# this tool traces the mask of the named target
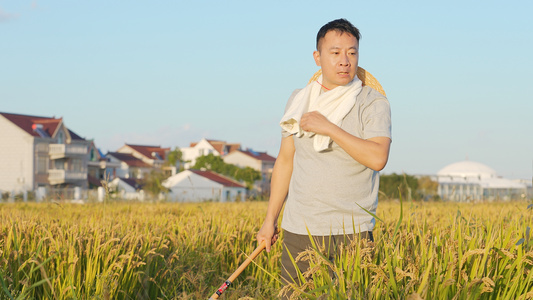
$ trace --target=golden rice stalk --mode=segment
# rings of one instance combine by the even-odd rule
[[[401,281],[403,278],[408,277],[412,279],[414,278],[414,274],[409,272],[404,271],[398,267],[396,267],[395,270],[396,274],[397,274],[395,278],[396,278],[396,281]]]
[[[409,295],[406,297],[406,300],[424,300],[418,293],[414,293]]]
[[[530,291],[521,297],[519,298],[522,299],[533,299],[533,291]]]
[[[464,254],[459,266],[459,269],[463,269],[462,268],[467,259],[471,256],[475,255],[484,254],[486,250],[484,249],[472,249],[474,250],[469,250]]]
[[[488,292],[489,293],[493,292],[495,285],[494,281],[488,277],[484,277],[483,279],[482,277],[482,281],[484,285],[484,286],[481,292],[481,294]]]

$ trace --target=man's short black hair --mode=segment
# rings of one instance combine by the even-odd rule
[[[328,23],[321,27],[317,35],[316,44],[317,50],[321,51],[319,48],[320,40],[323,39],[328,32],[334,30],[341,34],[344,33],[348,33],[355,37],[359,43],[361,36],[359,30],[355,26],[345,19],[341,18],[341,19],[334,20]]]

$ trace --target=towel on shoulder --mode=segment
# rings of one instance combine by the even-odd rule
[[[362,81],[356,77],[348,84],[344,86],[339,86],[327,92],[321,93],[321,86],[318,82],[322,82],[322,75],[317,80],[310,83],[296,94],[292,102],[287,108],[280,122],[280,126],[289,133],[296,134],[299,138],[303,135],[314,137],[313,144],[315,151],[319,152],[328,148],[332,140],[327,136],[303,131],[299,124],[302,115],[308,112],[317,111],[323,115],[331,122],[339,126],[344,118],[355,104],[356,98],[362,89]]]

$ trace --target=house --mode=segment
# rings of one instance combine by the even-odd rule
[[[170,176],[176,174],[179,167],[179,162],[173,166],[168,164],[168,157],[171,150],[170,148],[163,148],[160,146],[140,145],[126,144],[117,150],[117,152],[122,153],[127,153],[131,154],[137,158],[150,165],[155,169],[163,170],[165,172]]]
[[[141,179],[146,177],[153,169],[151,165],[136,157],[133,154],[116,152],[107,152],[106,157],[110,163],[114,164],[118,164],[121,166],[114,169],[114,172],[111,177],[114,178],[118,177],[122,178],[126,178]]]
[[[459,201],[501,200],[524,199],[528,194],[528,188],[527,184],[507,179],[497,176],[496,171],[488,166],[478,162],[470,161],[466,160],[448,165],[443,168],[437,173],[438,185],[438,193],[442,200]]]
[[[116,173],[116,169],[121,167],[121,162],[111,162],[109,158],[107,157],[96,147],[94,142],[91,142],[88,152],[89,153],[88,164],[88,181],[90,189],[95,188],[102,187],[102,181],[110,181],[114,179]]]
[[[196,161],[196,158],[210,154],[217,156],[223,156],[228,154],[240,148],[240,144],[229,144],[224,141],[210,140],[203,138],[199,142],[191,143],[189,148],[181,148],[183,161],[186,161],[184,168],[188,169],[195,165]]]
[[[261,173],[262,179],[255,183],[256,188],[259,193],[268,193],[270,190],[270,181],[276,158],[269,155],[265,152],[257,152],[250,149],[245,150],[236,150],[223,157],[224,162],[235,165],[241,168],[248,167],[255,169]]]
[[[199,170],[189,169],[170,177],[163,182],[163,186],[169,189],[168,200],[176,202],[199,202],[208,201],[231,202],[237,200],[244,201],[246,197],[246,187],[238,182],[234,180],[208,170]]]
[[[166,161],[167,156],[170,151],[170,148],[161,148],[161,146],[137,145],[130,144],[126,144],[119,149],[115,152],[121,153],[125,153],[130,154],[155,168],[162,168]]]
[[[82,190],[87,189],[88,149],[91,143],[69,129],[64,123],[62,118],[35,116],[0,112],[0,173],[0,191],[27,195],[28,192],[35,192],[38,199],[48,195],[52,195],[62,198],[79,198]]]
[[[145,195],[142,189],[142,183],[138,179],[130,178],[122,178],[118,177],[114,179],[109,183],[109,187],[114,193],[114,197],[119,199],[128,200],[138,200],[142,201],[145,200]]]

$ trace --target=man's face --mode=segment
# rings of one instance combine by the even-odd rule
[[[329,31],[321,41],[318,51],[314,51],[313,55],[317,66],[321,66],[323,80],[322,85],[329,89],[332,89],[338,86],[343,86],[351,82],[356,75],[358,65],[359,51],[358,52],[359,44],[356,38],[352,35],[348,33],[340,33],[336,31]]]

